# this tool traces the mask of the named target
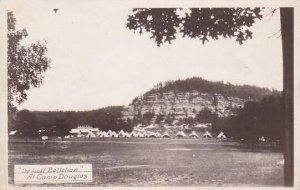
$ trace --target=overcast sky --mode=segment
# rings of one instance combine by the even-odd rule
[[[76,1],[72,3],[65,1],[56,1],[46,4],[41,1],[22,1],[10,8],[14,13],[17,20],[16,24],[18,29],[26,27],[29,36],[24,43],[28,43],[44,39],[48,41],[48,57],[52,60],[51,67],[45,74],[44,84],[40,88],[28,90],[28,100],[18,107],[19,109],[42,110],[90,110],[112,105],[128,105],[134,97],[140,95],[151,88],[159,82],[197,76],[208,80],[229,82],[235,84],[247,84],[282,90],[282,65],[281,38],[274,34],[280,29],[279,10],[272,17],[268,16],[261,21],[256,22],[251,30],[254,32],[253,39],[246,41],[242,46],[230,39],[223,39],[216,41],[211,41],[204,45],[198,40],[180,37],[171,44],[167,44],[157,47],[153,40],[149,40],[149,34],[139,35],[134,33],[126,28],[126,20],[131,11],[130,7],[103,4],[104,1]],[[59,8],[58,13],[54,13],[53,8]]]

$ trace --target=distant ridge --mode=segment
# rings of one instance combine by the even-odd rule
[[[267,88],[263,88],[255,86],[249,85],[234,85],[230,83],[224,83],[223,81],[219,81],[215,82],[206,80],[200,77],[194,77],[185,79],[180,79],[173,81],[167,81],[163,83],[160,83],[156,85],[150,90],[144,93],[144,96],[155,93],[162,93],[170,91],[179,92],[184,92],[197,91],[203,93],[217,94],[221,94],[225,96],[232,96],[244,99],[259,100],[266,96],[273,94],[279,94],[280,92],[276,90],[271,90]]]

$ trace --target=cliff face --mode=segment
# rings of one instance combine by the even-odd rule
[[[172,115],[176,118],[173,119],[183,119],[191,117],[194,118],[196,117],[197,113],[205,108],[207,108],[220,117],[225,117],[234,114],[234,110],[244,106],[244,103],[251,99],[244,99],[232,96],[226,96],[221,94],[213,93],[202,93],[198,91],[193,90],[189,92],[178,92],[170,91],[158,93],[149,93],[143,96],[137,98],[128,106],[124,107],[122,114],[123,120],[128,118],[133,119],[135,116],[147,114],[153,114],[154,118],[161,114],[164,118],[168,115]]]

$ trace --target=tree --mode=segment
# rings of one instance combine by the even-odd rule
[[[246,40],[252,37],[252,33],[248,28],[252,26],[256,19],[261,19],[262,17],[260,8],[192,8],[182,16],[178,12],[182,9],[170,8],[163,9],[159,8],[153,8],[149,9],[142,8],[138,9],[133,9],[133,15],[129,15],[127,25],[130,30],[138,30],[141,35],[144,32],[149,32],[152,34],[151,39],[154,39],[158,46],[166,42],[172,43],[170,42],[175,39],[177,32],[182,33],[183,37],[197,38],[202,41],[203,44],[211,39],[217,40],[219,37],[230,38],[235,38],[235,40],[241,44]]]
[[[196,118],[195,118],[197,122],[204,123],[212,123],[214,119],[214,114],[212,112],[209,108],[205,107],[204,109],[200,110],[196,116]]]
[[[71,126],[68,125],[66,121],[65,123],[65,120],[60,118],[61,119],[56,119],[55,125],[55,129],[52,130],[55,131],[58,137],[59,135],[63,141],[64,137],[64,136],[68,135],[70,131],[71,127]]]
[[[16,104],[20,104],[27,99],[27,91],[32,87],[40,87],[43,82],[44,76],[44,72],[49,68],[50,60],[46,55],[47,51],[46,42],[39,42],[33,43],[29,46],[25,46],[21,45],[21,41],[28,36],[27,29],[16,30],[15,26],[16,20],[13,15],[13,12],[7,12],[8,40],[8,49],[7,54],[8,66],[7,64],[8,72],[8,109],[9,113],[14,113],[16,110]]]
[[[219,37],[230,38],[234,38],[240,45],[246,40],[252,37],[252,33],[248,28],[252,26],[256,19],[261,19],[262,15],[261,12],[262,8],[193,8],[186,12],[184,16],[180,16],[178,12],[180,9],[144,9],[138,8],[140,9],[133,9],[133,15],[129,15],[127,25],[130,30],[139,31],[140,35],[144,32],[149,32],[152,34],[151,38],[154,39],[158,46],[166,42],[172,43],[170,42],[175,39],[178,32],[183,34],[183,37],[197,38],[201,40],[203,44],[211,39],[217,40]],[[294,20],[294,15],[293,8],[280,8],[281,29],[283,58],[283,71],[284,75],[283,84],[283,91],[285,110],[284,108],[285,122],[285,171],[284,180],[286,186],[293,186],[294,182],[294,174],[293,170],[294,166],[293,152],[294,148],[293,139],[293,100],[293,77],[294,51],[293,47],[294,43],[294,30],[293,26]]]
[[[17,129],[26,139],[26,144],[28,141],[29,137],[33,137],[36,133],[37,130],[36,119],[34,114],[28,110],[22,110],[17,113],[17,117],[16,121]]]

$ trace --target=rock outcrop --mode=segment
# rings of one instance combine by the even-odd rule
[[[195,118],[197,113],[205,108],[210,109],[213,113],[217,113],[219,117],[225,117],[234,114],[235,109],[243,107],[244,103],[249,100],[231,96],[225,96],[221,94],[216,94],[202,93],[194,90],[190,92],[182,92],[176,93],[172,91],[160,93],[153,93],[139,97],[128,106],[124,107],[122,114],[123,118],[128,118],[132,119],[139,114],[142,115],[149,113],[153,114],[155,116],[161,115],[166,116],[170,114],[175,116],[175,119],[186,118],[190,117]]]

